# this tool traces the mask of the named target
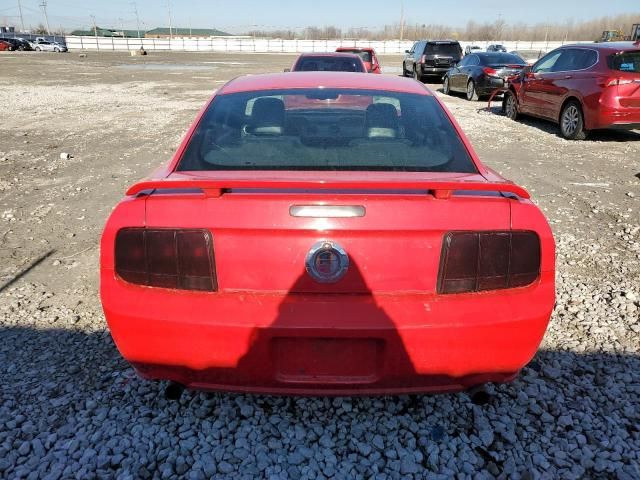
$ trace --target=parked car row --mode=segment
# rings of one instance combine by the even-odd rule
[[[48,41],[43,37],[39,37],[34,40],[29,40],[19,37],[5,37],[0,37],[0,50],[11,51],[47,51],[59,53],[68,51],[67,47],[62,43],[54,41]]]
[[[515,120],[522,115],[528,115],[552,121],[558,124],[561,135],[568,139],[584,139],[590,130],[613,129],[640,129],[640,42],[611,42],[563,46],[548,53],[531,65],[520,57],[511,53],[495,52],[478,52],[469,47],[469,53],[456,65],[447,70],[443,77],[443,93],[463,92],[468,100],[480,100],[497,91],[504,91],[502,108],[506,116]]]

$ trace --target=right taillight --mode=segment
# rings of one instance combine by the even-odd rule
[[[531,284],[539,277],[541,260],[540,239],[534,231],[488,231],[486,232],[449,232],[444,238],[438,281],[438,293],[446,294],[472,292],[520,287]]]
[[[609,78],[604,82],[604,86],[609,87],[621,85],[625,85],[633,83],[633,80],[628,78]]]
[[[206,230],[124,228],[117,233],[115,244],[115,270],[118,276],[128,282],[141,285],[174,289],[209,291],[217,291],[217,282],[211,233]]]

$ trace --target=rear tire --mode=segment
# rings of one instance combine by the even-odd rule
[[[417,68],[414,64],[413,71],[413,78],[418,81],[422,83],[423,82],[423,78],[422,77],[418,72]]]
[[[587,133],[584,128],[584,119],[581,106],[578,102],[572,100],[565,105],[560,115],[560,132],[563,137],[568,140],[583,140],[587,138]]]
[[[445,76],[443,80],[443,93],[446,95],[450,95],[450,91],[449,78],[448,76]]]
[[[476,101],[480,98],[479,97],[476,90],[475,84],[473,80],[469,80],[467,84],[466,95],[466,99],[469,101]]]
[[[518,114],[516,98],[512,91],[508,91],[504,93],[503,106],[503,112],[505,116],[514,121],[518,119],[519,114]]]

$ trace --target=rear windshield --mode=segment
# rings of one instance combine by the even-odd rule
[[[332,71],[355,72],[362,72],[364,71],[361,63],[357,59],[347,57],[313,56],[305,56],[300,58],[294,69],[296,71]]]
[[[640,51],[632,51],[610,56],[608,59],[609,68],[616,70],[630,72],[640,73]]]
[[[331,170],[422,171],[476,173],[476,169],[464,145],[439,103],[431,96],[383,91],[336,89],[293,89],[224,94],[215,98],[201,119],[177,167],[179,171],[223,170]]]
[[[424,54],[428,54],[447,55],[453,56],[460,55],[462,50],[459,44],[455,43],[426,43]]]
[[[514,65],[524,65],[523,59],[516,55],[511,54],[507,53],[489,53],[487,54],[477,54],[480,58],[483,65],[497,66]]]
[[[341,52],[348,53],[353,53],[361,57],[364,62],[366,62],[371,63],[372,59],[371,53],[369,51],[355,50],[341,50]]]

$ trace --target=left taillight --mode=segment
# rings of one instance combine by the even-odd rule
[[[117,232],[115,244],[115,273],[126,282],[147,286],[186,290],[217,291],[217,282],[212,237],[210,231],[197,229],[164,229],[124,228]]]
[[[449,232],[444,238],[438,282],[438,292],[447,294],[473,292],[521,287],[531,284],[539,277],[541,265],[541,250],[539,236],[533,231],[502,231],[464,232]]]

